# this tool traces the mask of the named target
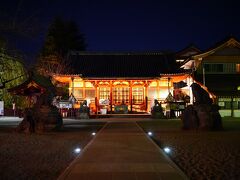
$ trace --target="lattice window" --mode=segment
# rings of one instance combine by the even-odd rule
[[[90,98],[91,99],[95,98],[95,89],[93,88],[86,88],[85,90],[86,98]]]
[[[74,97],[78,99],[79,98],[83,98],[83,88],[74,88]]]
[[[132,88],[132,103],[135,104],[143,104],[144,102],[144,88],[142,87],[136,87]]]
[[[113,103],[116,104],[123,104],[121,103],[128,104],[129,102],[129,87],[117,87],[113,89]]]
[[[100,87],[99,90],[99,99],[110,99],[110,88],[108,87]]]

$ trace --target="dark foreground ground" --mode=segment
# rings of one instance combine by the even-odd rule
[[[222,131],[207,132],[199,131],[185,131],[181,130],[181,125],[182,125],[180,120],[157,120],[154,122],[139,122],[145,131],[153,131],[153,138],[162,148],[166,146],[170,147],[173,151],[169,155],[174,162],[181,168],[190,179],[226,179],[230,180],[235,179],[240,179],[240,119],[232,119],[224,118],[223,121],[224,130]]]
[[[75,148],[78,147],[82,148],[93,138],[92,133],[98,131],[102,127],[104,123],[96,123],[92,124],[84,123],[79,124],[75,124],[74,126],[69,125],[65,126],[61,132],[49,132],[42,134],[33,134],[29,135],[16,133],[13,132],[14,128],[9,127],[5,126],[0,126],[0,179],[19,179],[17,180],[26,179],[40,179],[44,180],[51,179],[56,179],[60,174],[71,162],[77,155],[74,151]]]
[[[153,131],[153,138],[157,143],[161,147],[169,146],[172,150],[170,157],[186,174],[191,179],[240,179],[240,119],[223,119],[224,130],[211,132],[195,131],[185,131],[181,130],[181,120],[158,120],[142,122],[138,122],[141,127],[146,131]],[[76,147],[83,148],[93,137],[91,133],[100,129],[105,124],[100,122],[88,123],[74,123],[74,125],[68,123],[61,132],[49,132],[42,134],[34,134],[28,135],[24,134],[14,133],[11,127],[0,125],[0,179],[56,179],[77,155],[73,152]]]

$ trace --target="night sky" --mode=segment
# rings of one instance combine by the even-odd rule
[[[4,22],[0,27],[1,32],[8,33],[9,41],[24,52],[28,58],[32,58],[38,52],[42,45],[49,24],[55,16],[60,16],[69,20],[73,20],[77,22],[81,31],[85,34],[88,51],[153,51],[168,50],[177,51],[182,49],[191,43],[203,50],[212,46],[219,41],[230,35],[240,38],[239,4],[237,0],[220,1],[194,0],[170,0],[166,1],[156,0],[89,0],[82,1],[60,0],[43,0],[39,1],[29,0],[9,0],[1,3],[0,14],[0,20]],[[20,30],[13,30],[14,22]]]

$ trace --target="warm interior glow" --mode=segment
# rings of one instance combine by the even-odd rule
[[[114,85],[129,85],[129,83],[125,81],[117,81],[112,84]]]
[[[74,81],[72,85],[72,82],[70,82],[70,87],[83,87],[83,81]]]
[[[152,87],[157,87],[157,83],[158,82],[154,81],[152,82],[151,82],[149,86]]]
[[[92,83],[90,82],[85,82],[85,87],[94,87]]]
[[[161,89],[159,95],[160,99],[164,99],[164,101],[167,97],[169,93],[168,94],[168,89]]]
[[[168,80],[166,79],[161,79],[159,82],[159,86],[166,87],[168,87]],[[169,80],[169,86],[171,86],[171,82]]]
[[[145,84],[141,81],[137,81],[132,84],[134,85],[141,85]]]
[[[116,104],[121,104],[123,103],[128,104],[129,102],[129,87],[116,87],[114,88],[113,89],[113,103]]]
[[[53,76],[54,79],[59,82],[66,83],[71,81],[71,77],[59,76]]]
[[[142,87],[133,87],[132,90],[132,103],[135,104],[143,104],[144,102],[144,88]]]
[[[97,84],[101,85],[109,85],[109,82],[102,81]]]
[[[110,99],[110,88],[108,87],[100,87],[99,89],[98,87],[99,93],[99,98],[102,99]]]
[[[236,64],[236,72],[239,73],[240,73],[240,64]]]
[[[95,103],[96,98],[98,102],[101,100],[109,100],[108,111],[110,111],[110,103],[113,111],[115,106],[123,103],[127,105],[132,105],[133,111],[146,111],[146,106],[149,111],[153,104],[155,98],[161,101],[165,101],[168,95],[170,90],[173,95],[173,89],[172,85],[174,80],[178,81],[185,77],[190,85],[190,80],[189,75],[182,75],[176,76],[174,75],[169,78],[168,76],[163,76],[159,79],[153,79],[148,81],[135,79],[131,80],[121,79],[109,80],[105,79],[101,80],[85,79],[84,80],[78,77],[74,77],[74,82],[73,84],[71,76],[67,77],[55,77],[55,79],[63,81],[67,81],[69,84],[69,95],[72,93],[77,100],[79,105],[83,100],[86,100],[89,105],[92,112],[96,112],[99,108],[102,103]],[[188,95],[192,94],[189,89],[189,85],[181,90]]]

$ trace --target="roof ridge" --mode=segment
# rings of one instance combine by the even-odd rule
[[[162,51],[131,51],[127,52],[129,51],[122,52],[118,51],[120,52],[114,51],[71,51],[70,50],[69,55],[161,55],[170,54]]]

